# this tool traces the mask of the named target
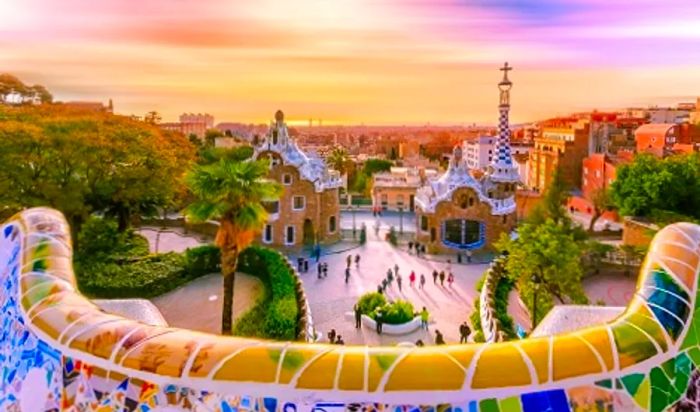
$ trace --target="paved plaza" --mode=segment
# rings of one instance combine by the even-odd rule
[[[359,238],[359,229],[363,223],[368,227],[367,244],[360,246],[346,241],[323,249],[321,261],[329,264],[328,278],[318,279],[314,258],[310,260],[309,272],[300,274],[310,305],[315,327],[325,336],[332,328],[349,344],[381,345],[422,340],[427,344],[433,343],[436,329],[441,331],[448,343],[459,341],[458,325],[468,319],[474,307],[474,301],[478,295],[474,286],[488,266],[484,263],[459,264],[453,261],[448,268],[447,256],[426,259],[407,252],[407,246],[393,247],[384,239],[391,225],[398,231],[402,225],[405,232],[415,231],[415,214],[390,212],[376,218],[368,211],[355,211],[354,222]],[[362,294],[376,291],[378,285],[386,276],[387,270],[397,264],[404,283],[400,291],[395,280],[385,293],[389,300],[403,299],[412,303],[417,312],[425,305],[432,316],[428,332],[420,330],[403,336],[381,335],[368,328],[355,329],[353,317],[347,315]],[[220,275],[214,274],[196,280],[165,295],[152,299],[170,325],[213,333],[219,333],[222,283]],[[601,274],[584,279],[584,287],[592,305],[601,300],[612,306],[625,306],[632,296],[636,280],[636,273],[630,276],[619,274]],[[262,288],[259,279],[240,273],[237,278],[235,297],[235,314],[239,315],[253,305]],[[202,244],[200,239],[176,229],[162,232],[159,237],[159,252],[179,251]],[[516,322],[527,330],[530,323],[528,312],[514,291],[509,298],[509,312]],[[450,268],[456,277],[452,287],[433,283],[432,270],[442,271]],[[348,284],[344,282],[346,259],[349,254],[361,256],[360,268],[353,267]],[[411,271],[415,271],[418,279],[423,272],[427,280],[425,288],[411,287],[408,278]],[[341,214],[341,229],[351,230],[353,226],[353,213],[345,210]],[[155,250],[156,230],[146,228],[138,231],[148,238],[152,250]],[[379,231],[374,233],[378,221]],[[293,262],[297,255],[291,255]]]

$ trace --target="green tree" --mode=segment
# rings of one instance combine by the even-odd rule
[[[171,203],[182,186],[180,181],[194,154],[192,147],[180,134],[164,132],[154,127],[124,117],[67,108],[56,105],[0,107],[0,162],[11,167],[0,168],[0,204],[4,213],[11,213],[25,207],[50,206],[64,213],[75,235],[83,222],[91,213],[100,212],[119,217],[120,229],[125,229],[134,213],[152,213],[156,207],[164,207]]]
[[[611,199],[622,215],[652,218],[666,218],[672,221],[681,219],[685,216],[696,219],[700,218],[700,154],[689,154],[672,156],[664,159],[660,159],[649,154],[638,154],[631,163],[622,166],[618,171],[617,176],[611,187]]]
[[[204,140],[206,145],[214,147],[215,143],[215,139],[218,137],[222,137],[224,136],[222,132],[220,130],[216,129],[207,129],[205,133],[205,137]]]
[[[347,173],[349,164],[351,161],[349,156],[347,152],[344,148],[335,148],[329,155],[326,160],[329,166],[343,175]]]
[[[144,117],[144,122],[154,125],[159,123],[162,119],[161,115],[156,111],[149,111]]]
[[[562,224],[557,224],[553,219],[549,218],[542,224],[525,223],[518,228],[518,238],[514,240],[504,234],[496,246],[507,253],[508,258],[505,265],[508,276],[516,282],[522,299],[530,306],[533,328],[552,307],[554,298],[563,303],[569,300],[579,304],[587,302],[581,283],[582,269],[581,265],[582,249],[569,229]]]
[[[588,231],[592,233],[594,230],[595,224],[600,217],[607,211],[611,209],[613,205],[610,195],[609,189],[605,188],[599,188],[594,191],[592,195],[593,213],[589,224]]]
[[[186,177],[186,183],[196,200],[184,210],[188,218],[194,221],[216,220],[219,224],[215,240],[216,245],[221,249],[221,266],[224,282],[222,318],[222,334],[228,335],[232,334],[233,300],[236,268],[239,254],[252,242],[255,233],[260,230],[267,219],[267,213],[262,202],[278,199],[283,189],[279,184],[266,178],[269,164],[264,161],[237,162],[224,159],[209,165],[196,165]]]
[[[364,164],[362,171],[366,176],[370,177],[374,174],[380,172],[386,171],[390,171],[393,164],[391,161],[380,159],[368,159]]]

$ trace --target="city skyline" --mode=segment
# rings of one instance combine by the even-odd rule
[[[700,92],[696,74],[700,68],[700,55],[689,52],[700,47],[700,4],[679,0],[659,4],[649,0],[637,1],[632,9],[622,1],[513,1],[344,1],[237,1],[167,2],[160,0],[136,3],[114,1],[94,2],[72,0],[56,3],[45,0],[11,1],[0,3],[0,51],[6,71],[29,83],[42,83],[60,100],[114,100],[116,113],[141,115],[150,110],[159,111],[165,121],[175,120],[181,112],[207,112],[224,122],[267,123],[269,113],[281,107],[293,125],[307,125],[309,119],[323,119],[323,124],[422,125],[496,124],[497,118],[499,68],[506,60],[513,66],[512,123],[521,123],[573,112],[693,101]]]

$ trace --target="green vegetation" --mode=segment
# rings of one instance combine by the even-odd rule
[[[500,325],[500,330],[504,332],[507,339],[515,339],[517,336],[514,326],[514,322],[512,318],[508,313],[508,297],[510,292],[515,286],[515,282],[510,278],[506,276],[503,276],[499,278],[494,295],[494,307],[496,315]]]
[[[409,322],[414,318],[415,314],[413,306],[410,302],[403,300],[399,300],[392,302],[388,302],[383,294],[375,292],[363,294],[358,301],[357,304],[361,313],[375,319],[379,313],[382,313],[382,321],[386,324],[401,324]]]
[[[16,77],[9,74],[0,73],[0,103],[10,103],[13,97],[13,95],[19,98],[19,103],[32,103],[35,99],[42,103],[50,103],[53,101],[53,97],[43,85],[26,85]]]
[[[198,155],[199,156],[198,161],[201,164],[210,164],[218,162],[223,159],[229,161],[239,162],[252,158],[254,150],[252,146],[244,145],[228,149],[224,148],[217,148],[210,146],[204,146],[199,150]]]
[[[275,250],[254,246],[241,253],[238,265],[238,270],[258,277],[264,283],[265,291],[256,303],[256,305],[238,319],[233,328],[234,335],[282,340],[295,340],[298,335],[297,329],[299,312],[297,303],[296,286],[296,279],[292,269],[282,255]]]
[[[392,225],[387,235],[387,239],[389,243],[393,246],[397,246],[398,244],[398,240],[395,228]]]
[[[390,170],[393,162],[381,159],[370,159],[365,162],[361,171],[355,174],[355,175],[351,182],[348,182],[349,187],[351,187],[353,191],[367,195],[370,193],[372,184],[372,176],[376,173]]]
[[[267,213],[263,205],[265,201],[278,199],[282,191],[280,184],[266,178],[269,164],[267,161],[235,161],[221,158],[218,162],[206,165],[197,165],[186,175],[186,184],[195,199],[185,210],[187,217],[195,223],[213,220],[219,221],[215,243],[221,250],[221,269],[224,279],[222,314],[222,334],[231,334],[232,326],[233,296],[236,270],[239,254],[249,246],[255,234],[267,220]]]
[[[485,342],[485,338],[482,327],[480,315],[480,296],[478,295],[474,301],[474,309],[470,316],[470,322],[474,330],[473,338],[474,342]]]
[[[113,220],[93,217],[86,222],[78,236],[85,246],[76,251],[75,260],[76,280],[82,293],[95,298],[148,298],[160,295],[176,288],[198,277],[219,271],[219,249],[213,246],[203,246],[186,250],[184,253],[169,253],[154,255],[148,254],[148,244],[146,239],[130,230],[119,232],[117,223]]]
[[[638,154],[632,163],[621,166],[617,173],[617,176],[611,187],[611,199],[623,216],[644,217],[661,224],[670,223],[681,220],[697,221],[700,217],[700,154],[692,154],[678,155],[661,159],[649,154]]]
[[[346,150],[342,147],[338,147],[333,149],[326,159],[328,166],[337,171],[342,175],[348,172],[350,166],[351,160]]]
[[[6,165],[0,169],[0,215],[1,220],[25,207],[50,206],[59,210],[64,214],[73,231],[76,240],[82,224],[94,212],[117,218],[119,231],[126,230],[134,218],[156,214],[159,209],[170,207],[177,203],[183,187],[180,180],[194,156],[194,148],[181,134],[162,131],[157,127],[125,117],[72,108],[56,104],[35,106],[0,106],[0,163]],[[76,248],[82,247],[78,241]]]

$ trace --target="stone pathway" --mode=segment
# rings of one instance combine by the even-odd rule
[[[174,228],[163,229],[148,227],[142,227],[137,230],[137,233],[145,237],[149,243],[149,249],[151,253],[182,252],[189,248],[193,248],[205,244],[198,238],[191,235],[186,235],[182,229]]]
[[[150,300],[157,307],[170,326],[217,334],[221,333],[221,323],[223,280],[221,274],[212,274],[197,279],[179,288]],[[257,277],[239,273],[236,277],[234,293],[234,320],[252,307],[263,291],[263,284]]]

